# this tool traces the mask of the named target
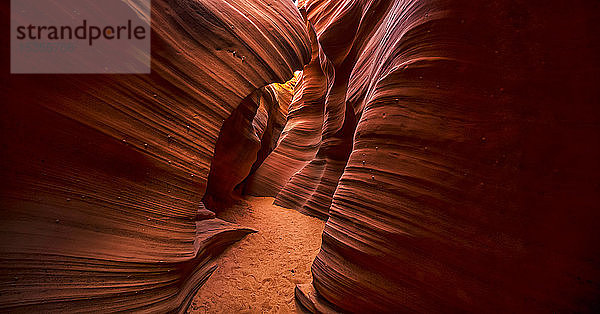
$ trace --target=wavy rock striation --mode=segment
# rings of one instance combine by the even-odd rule
[[[355,103],[346,100],[351,74],[364,46],[372,36],[375,28],[381,21],[381,17],[387,10],[388,3],[382,1],[357,5],[347,2],[329,3],[330,8],[321,6],[317,9],[308,7],[307,18],[313,22],[318,33],[318,39],[323,51],[322,60],[331,64],[332,69],[327,71],[330,84],[325,99],[325,117],[323,126],[322,137],[318,152],[309,166],[296,174],[278,195],[275,203],[297,209],[304,213],[323,219],[328,218],[328,213],[337,184],[343,172],[352,149],[353,137],[357,122]],[[330,10],[333,16],[342,16],[342,21],[338,22],[338,27],[328,27],[315,15]],[[304,186],[304,190],[311,190],[310,197],[306,198],[304,202],[295,202],[291,204],[285,200],[293,199],[298,186]],[[321,165],[321,171],[315,185],[302,179],[312,172],[310,166],[315,165]],[[352,18],[360,19],[360,23],[350,23]],[[344,30],[342,34],[338,31],[342,26]]]
[[[327,220],[321,249],[312,266],[313,284],[297,285],[296,298],[313,312],[597,312],[599,308],[600,205],[600,116],[597,93],[600,49],[598,41],[600,10],[594,1],[559,2],[446,0],[299,0],[300,15],[291,1],[154,0],[153,4],[152,75],[10,76],[1,87],[8,98],[0,116],[1,176],[0,309],[7,311],[184,311],[192,295],[215,268],[213,256],[252,230],[218,220],[210,210],[226,206],[241,192],[276,197],[275,203]],[[285,82],[301,68],[291,101],[291,84],[265,86],[273,82]],[[3,55],[7,61],[7,36],[3,36]]]
[[[285,127],[274,150],[248,179],[244,193],[261,196],[276,196],[290,178],[312,160],[317,152],[321,139],[323,121],[324,117],[324,102],[327,86],[327,77],[322,68],[320,55],[322,52],[311,24],[307,22],[306,27],[310,36],[312,49],[311,61],[304,67],[302,72],[299,76],[292,101],[290,105]]]
[[[284,125],[296,81],[296,76],[285,84],[273,83],[258,90],[246,98],[242,102],[225,121],[219,135],[215,148],[215,153],[211,163],[206,192],[203,199],[206,206],[214,210],[220,210],[230,207],[240,196],[245,184],[244,180],[258,168],[275,147]]]
[[[7,311],[133,311],[164,312],[185,309],[194,292],[214,270],[213,257],[226,246],[252,231],[217,219],[201,203],[216,142],[223,124],[239,104],[256,90],[272,82],[285,82],[310,59],[310,43],[301,17],[292,2],[155,0],[152,4],[152,73],[148,75],[12,75],[3,84],[3,95],[8,95],[0,117],[1,158],[0,163],[1,236],[0,247],[1,270],[0,309]],[[8,60],[8,36],[3,36],[3,60]],[[8,30],[8,5],[2,5],[4,27]],[[272,124],[284,123],[273,116]],[[7,64],[3,63],[3,72],[8,73]]]
[[[316,158],[306,166],[316,175],[299,172],[279,193],[277,202],[326,219],[322,248],[313,265],[313,287],[301,285],[296,291],[299,300],[314,312],[340,311],[412,312],[497,311],[504,312],[593,311],[598,309],[600,250],[594,239],[600,237],[599,185],[600,119],[594,87],[599,81],[598,42],[593,40],[600,11],[590,0],[565,4],[548,2],[542,7],[530,2],[496,1],[483,4],[476,1],[308,1],[300,2],[315,29],[325,57],[335,68],[334,86],[326,92],[323,136]],[[349,139],[353,146],[344,169],[345,149]],[[327,147],[341,154],[328,161]],[[334,191],[330,207],[326,197]]]

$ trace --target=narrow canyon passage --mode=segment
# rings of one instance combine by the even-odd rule
[[[12,0],[3,2],[3,74],[0,96],[0,313],[300,313],[300,303],[312,313],[600,313],[600,42],[600,0],[551,1],[477,0]],[[127,26],[129,38],[109,38],[108,30]],[[30,73],[13,66],[22,58]],[[33,27],[48,36],[30,36]],[[137,41],[138,26],[147,37]]]
[[[249,197],[248,199],[219,214],[219,218],[257,230],[257,233],[250,234],[226,250],[217,260],[218,268],[200,289],[195,297],[188,313],[237,313],[241,312],[254,313],[268,312],[287,313],[295,311],[294,288],[297,283],[310,283],[312,279],[310,269],[312,263],[320,248],[322,234],[325,222],[302,214],[296,211],[273,205],[273,197]]]

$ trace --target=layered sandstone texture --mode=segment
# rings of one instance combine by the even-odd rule
[[[74,311],[94,312],[123,311],[163,312],[185,310],[194,293],[215,269],[214,258],[226,246],[254,230],[217,219],[202,203],[220,132],[230,120],[239,119],[253,120],[254,97],[262,87],[274,82],[285,83],[310,60],[310,40],[305,31],[305,22],[292,2],[181,0],[153,0],[152,5],[152,73],[148,75],[12,75],[3,79],[0,130],[2,157],[0,161],[0,240],[0,310],[21,312]],[[248,171],[257,158],[257,152],[271,149],[283,125],[289,100],[281,99],[283,108],[279,108],[278,99],[271,99],[260,111],[260,140],[238,172]],[[2,36],[3,73],[8,73],[8,36]],[[8,1],[2,4],[4,30],[9,30]],[[229,181],[219,193],[236,185],[237,176]],[[243,135],[249,138],[253,130],[246,128]]]
[[[306,29],[310,36],[311,50],[311,60],[303,69],[296,84],[292,101],[288,110],[287,121],[274,150],[255,171],[247,178],[244,193],[253,195],[268,196],[276,196],[291,177],[313,159],[317,152],[321,139],[324,115],[324,104],[327,87],[327,77],[323,69],[327,71],[328,67],[321,65],[321,60],[319,56],[322,52],[312,25],[307,20]],[[303,195],[296,194],[296,199],[304,199]]]
[[[326,220],[321,248],[312,265],[313,281],[296,287],[296,298],[313,312],[596,312],[600,307],[600,162],[599,58],[600,8],[594,0],[555,1],[395,0],[300,0],[297,9],[291,1],[154,0],[153,4],[152,75],[10,76],[1,87],[6,98],[0,117],[0,130],[1,270],[0,309],[7,311],[166,311],[186,309],[192,295],[214,270],[214,256],[252,230],[217,219],[212,211],[229,207],[241,193],[275,197],[275,204]],[[302,70],[295,83],[265,86],[290,80],[295,70]],[[3,36],[3,60],[8,60],[8,36]],[[8,29],[8,5],[2,5],[4,27]]]
[[[375,312],[578,312],[595,312],[600,306],[600,245],[600,189],[600,118],[597,93],[600,65],[598,40],[600,9],[594,1],[546,2],[542,5],[530,1],[398,0],[394,1],[306,0],[298,4],[316,35],[312,40],[312,61],[306,66],[292,105],[316,113],[298,118],[290,117],[282,135],[312,138],[311,142],[282,141],[254,174],[252,194],[276,196],[275,203],[327,220],[321,249],[312,266],[314,282],[297,287],[297,298],[313,311]]]

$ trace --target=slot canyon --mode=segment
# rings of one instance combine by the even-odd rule
[[[11,1],[2,3],[2,101],[0,117],[0,312],[296,313],[599,313],[600,304],[600,2],[592,0],[555,1],[487,0],[152,0],[151,5],[151,72],[147,74],[10,74]],[[122,0],[125,8],[135,7],[138,0]]]

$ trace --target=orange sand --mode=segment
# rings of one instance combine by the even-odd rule
[[[189,309],[189,313],[262,313],[266,312],[285,313],[297,312],[294,296],[294,288],[297,283],[308,283],[312,281],[310,267],[321,246],[321,237],[324,226],[323,221],[301,214],[296,211],[272,205],[273,198],[265,197],[251,197],[242,204],[237,205],[220,214],[219,218],[258,230],[258,233],[251,234],[226,250],[217,260],[218,268],[200,289],[195,297]]]

